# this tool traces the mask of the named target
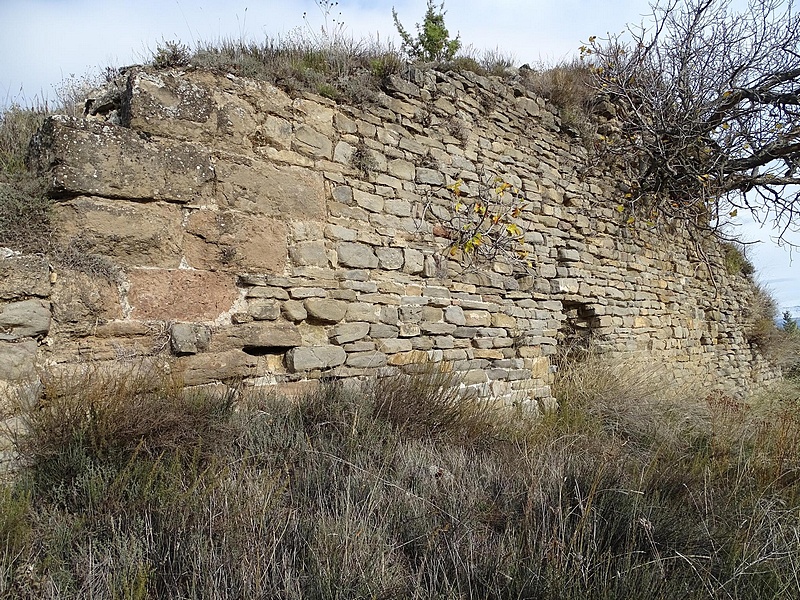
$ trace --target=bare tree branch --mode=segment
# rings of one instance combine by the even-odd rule
[[[621,204],[634,217],[654,221],[660,218],[681,219],[701,228],[715,230],[738,208],[748,208],[784,231],[798,227],[797,188],[800,183],[800,18],[792,0],[750,0],[747,10],[737,14],[730,9],[730,0],[668,0],[653,5],[649,21],[604,40],[592,37],[582,54],[594,73],[593,86],[614,108],[614,114],[599,129],[598,153],[626,171]]]

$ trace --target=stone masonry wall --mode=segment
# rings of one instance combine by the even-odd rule
[[[25,380],[40,370],[91,362],[111,364],[151,360],[181,375],[187,385],[200,385],[240,378],[289,390],[324,377],[358,377],[422,363],[449,362],[463,384],[502,401],[550,403],[551,359],[559,345],[577,338],[634,357],[671,365],[676,381],[697,377],[713,388],[726,382],[742,393],[778,375],[744,336],[754,287],[746,279],[725,273],[720,250],[709,241],[701,251],[682,233],[632,230],[619,222],[614,175],[586,176],[587,150],[543,101],[521,87],[468,73],[412,70],[406,78],[392,77],[374,104],[351,108],[308,93],[297,99],[266,83],[193,69],[156,72],[138,68],[85,119],[51,117],[33,142],[33,155],[57,199],[59,243],[68,250],[57,267],[41,257],[0,254],[0,381]],[[459,179],[472,191],[496,175],[523,190],[527,204],[521,219],[534,269],[524,274],[499,263],[470,271],[441,252],[449,241],[433,234],[453,207],[446,186]]]

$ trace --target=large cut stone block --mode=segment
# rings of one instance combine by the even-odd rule
[[[230,207],[252,213],[258,213],[272,217],[322,221],[326,220],[324,187],[322,174],[302,167],[276,165],[235,154],[220,154],[216,165],[217,179],[217,188],[222,197],[220,202]]]
[[[253,352],[265,352],[271,349],[284,349],[298,346],[302,343],[300,331],[295,324],[283,322],[256,322],[226,327],[217,331],[212,342],[212,349],[217,348],[224,349],[233,347],[246,349]]]
[[[67,202],[56,204],[55,208],[58,219],[57,233],[62,244],[66,245],[76,238],[93,253],[112,257],[115,263],[133,266],[149,266],[167,268],[178,268],[181,258],[182,224],[183,214],[179,206],[163,203],[143,203],[121,202],[97,197],[80,197]]]
[[[132,310],[131,317],[141,319],[172,320],[188,321],[199,320],[213,320],[230,309],[239,295],[233,278],[224,274],[215,272],[186,270],[148,269],[135,269],[128,273],[130,284],[128,300]]]
[[[261,273],[279,273],[283,271],[287,256],[287,230],[283,222],[263,216],[249,215],[236,211],[224,211],[198,210],[189,217],[186,227],[188,234],[185,244],[185,257],[190,267],[209,270],[232,269],[243,271]]]
[[[63,116],[55,116],[47,119],[31,142],[31,157],[39,172],[47,174],[50,182],[50,193],[56,196],[75,196],[80,195],[143,200],[163,200],[173,202],[210,201],[214,193],[215,170],[210,155],[203,146],[182,142],[143,138],[130,129],[105,123],[81,120]]]

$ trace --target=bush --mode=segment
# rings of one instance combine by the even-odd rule
[[[433,0],[428,0],[426,12],[422,24],[416,24],[417,33],[416,37],[409,34],[400,22],[397,12],[393,9],[392,13],[395,25],[402,42],[402,49],[411,61],[433,62],[452,61],[461,46],[458,36],[454,39],[450,38],[449,32],[444,23],[444,1],[439,7],[438,13]]]

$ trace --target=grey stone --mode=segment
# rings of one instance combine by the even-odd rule
[[[36,368],[37,342],[30,340],[17,343],[0,342],[0,381],[5,381],[9,382],[25,380],[35,378],[36,374]]]
[[[407,273],[414,274],[421,273],[424,265],[424,254],[418,250],[407,248],[404,251],[404,264],[403,271]]]
[[[447,306],[444,311],[444,320],[449,323],[456,324],[454,325],[462,326],[466,325],[466,321],[464,313],[462,308],[458,306]]]
[[[403,252],[400,248],[377,248],[376,253],[379,261],[379,265],[382,269],[393,270],[398,270],[402,268],[404,263]]]
[[[397,326],[375,323],[370,326],[370,336],[375,339],[390,338],[398,337],[399,329]]]
[[[173,353],[180,355],[195,354],[203,350],[207,350],[210,342],[211,336],[209,328],[202,325],[191,323],[174,323],[170,330],[170,342]]]
[[[359,368],[374,368],[386,366],[388,358],[387,355],[381,352],[373,351],[368,351],[366,352],[360,352],[352,353],[347,356],[346,363],[347,366]]]
[[[27,337],[38,337],[45,336],[49,332],[51,319],[50,303],[40,300],[26,300],[8,304],[0,308],[0,340],[15,340]]]
[[[295,265],[326,267],[328,266],[328,258],[325,249],[324,241],[311,241],[309,242],[300,242],[293,245],[289,249],[289,254],[292,260]]]
[[[421,322],[420,327],[421,331],[428,334],[441,335],[447,335],[454,334],[457,328],[456,325],[448,323],[441,323]]]
[[[444,176],[440,171],[426,168],[416,168],[416,183],[439,186],[444,185],[445,181]]]
[[[258,300],[252,301],[248,305],[248,313],[254,320],[277,320],[281,313],[281,308],[278,302],[273,300],[259,299]]]
[[[252,288],[247,291],[246,296],[248,298],[273,298],[281,300],[285,300],[289,298],[289,294],[285,289],[278,287],[257,286]]]
[[[36,256],[11,256],[4,259],[0,253],[0,299],[12,300],[17,298],[34,296],[47,297],[50,292],[50,275],[48,263],[44,258]]]
[[[370,332],[370,324],[366,322],[356,322],[354,323],[347,323],[336,326],[333,331],[333,339],[339,346],[349,342],[353,342],[364,338]]]
[[[340,264],[347,267],[356,268],[377,268],[379,263],[378,259],[371,246],[358,243],[342,242],[337,245],[337,251]]]
[[[387,339],[379,339],[376,345],[378,351],[388,354],[394,354],[394,353],[410,351],[413,349],[412,343],[409,339],[387,338]]]
[[[343,348],[333,345],[328,345],[324,346],[318,346],[294,348],[287,352],[286,357],[287,368],[292,372],[304,371],[316,369],[325,369],[337,366],[343,364],[347,358],[347,354]]]
[[[303,303],[296,300],[290,300],[283,303],[282,309],[282,313],[287,320],[297,322],[307,319],[307,312]]]
[[[345,317],[347,309],[347,303],[343,301],[327,299],[313,298],[309,298],[305,303],[305,308],[310,318],[329,323],[337,323]]]
[[[290,293],[291,298],[297,300],[311,298],[323,298],[327,295],[325,289],[314,287],[303,287],[290,290],[289,295]]]

